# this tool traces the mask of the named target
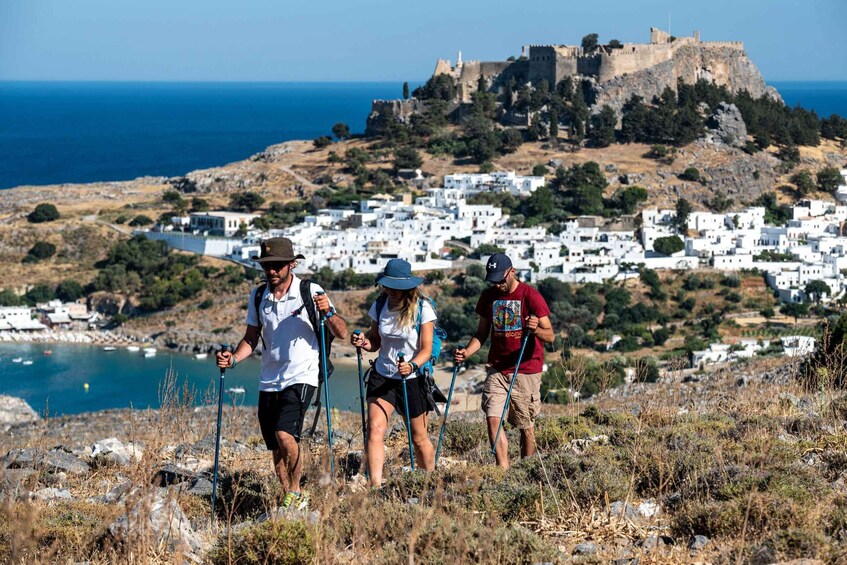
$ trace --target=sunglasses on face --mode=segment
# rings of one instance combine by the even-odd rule
[[[271,270],[279,272],[291,265],[291,262],[285,262],[281,261],[279,262],[268,262],[263,264],[262,266],[265,271],[271,271]]]

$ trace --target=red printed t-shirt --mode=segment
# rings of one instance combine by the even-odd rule
[[[491,322],[491,345],[487,362],[498,371],[505,374],[513,373],[520,351],[525,319],[531,315],[541,318],[549,315],[550,311],[546,302],[539,292],[526,284],[519,282],[517,288],[507,296],[499,293],[496,288],[487,288],[481,295],[476,307],[476,313]],[[541,373],[544,358],[542,341],[533,335],[528,341],[518,373],[529,374]]]

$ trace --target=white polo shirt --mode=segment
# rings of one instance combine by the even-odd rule
[[[262,335],[266,349],[262,353],[262,369],[259,381],[259,391],[279,391],[296,384],[318,385],[320,348],[319,340],[313,328],[304,304],[304,299],[311,300],[313,295],[323,290],[319,285],[311,282],[311,296],[300,297],[300,279],[293,275],[291,284],[287,294],[277,301],[268,286],[259,305],[259,312],[255,307],[255,294],[258,289],[253,289],[249,298],[246,323],[257,327],[260,315],[262,323]],[[324,330],[329,334],[329,327]]]

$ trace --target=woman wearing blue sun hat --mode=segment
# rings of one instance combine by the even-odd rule
[[[384,440],[388,422],[395,409],[403,416],[407,409],[415,458],[424,470],[434,469],[434,449],[427,432],[427,418],[430,407],[427,399],[424,378],[418,375],[418,369],[428,361],[431,357],[436,314],[432,302],[418,289],[424,278],[412,276],[410,263],[401,259],[391,259],[375,281],[381,290],[380,295],[368,311],[372,324],[367,332],[351,334],[351,344],[371,352],[380,352],[373,366],[367,389],[368,415],[368,439],[366,449],[368,471],[371,485],[377,487],[381,485],[384,460]],[[407,406],[404,402],[403,384],[406,377],[406,388]]]

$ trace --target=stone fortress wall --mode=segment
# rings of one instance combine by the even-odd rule
[[[610,48],[606,46],[599,46],[594,52],[586,54],[581,47],[560,45],[531,45],[524,49],[529,52],[529,81],[536,85],[545,79],[551,87],[567,76],[581,75],[594,78],[599,82],[604,82],[620,76],[645,70],[671,60],[681,48],[692,46],[704,49],[728,48],[743,52],[744,47],[742,42],[701,42],[699,32],[694,32],[693,36],[676,38],[672,42],[670,34],[652,27],[649,44],[629,43],[623,44],[621,48]]]
[[[592,84],[592,112],[607,104],[618,112],[630,95],[637,94],[647,100],[659,95],[666,86],[676,90],[678,80],[691,84],[700,79],[726,86],[731,92],[746,90],[755,97],[767,95],[780,100],[779,94],[765,83],[758,69],[747,56],[742,42],[732,41],[702,42],[698,31],[689,36],[673,38],[663,30],[650,28],[650,43],[623,43],[619,49],[601,45],[588,54],[580,46],[564,45],[528,45],[523,47],[521,59],[490,62],[462,61],[461,51],[454,66],[449,60],[438,59],[433,76],[445,74],[456,80],[457,94],[453,104],[460,106],[469,103],[482,77],[488,90],[502,95],[512,78],[517,86],[527,83],[537,86],[544,80],[551,89],[567,76]],[[399,104],[386,101],[375,103],[373,117],[378,110],[392,111],[404,122],[411,114],[419,110],[416,104],[409,102]]]

